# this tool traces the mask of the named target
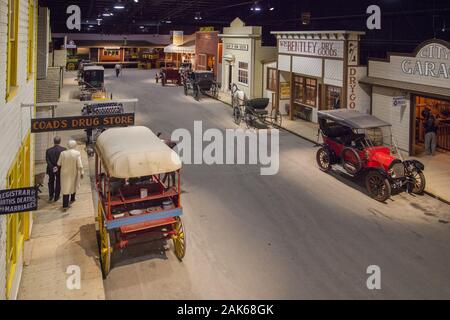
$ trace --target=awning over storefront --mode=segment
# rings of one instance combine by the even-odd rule
[[[361,83],[380,87],[393,88],[407,91],[412,93],[430,95],[446,99],[450,99],[450,88],[444,88],[433,86],[426,85],[422,84],[416,84],[407,82],[385,79],[373,77],[365,77],[358,82],[362,82]]]
[[[195,41],[191,41],[186,43],[181,46],[176,46],[172,44],[165,47],[164,50],[165,53],[170,53],[189,54],[195,54],[196,49],[195,45]]]

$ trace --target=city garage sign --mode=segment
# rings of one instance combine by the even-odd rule
[[[438,43],[431,43],[421,48],[415,58],[406,58],[401,63],[401,71],[406,75],[436,78],[437,79],[450,79],[450,49],[443,45]]]
[[[296,54],[300,55],[321,57],[336,58],[344,58],[344,42],[342,41],[309,40],[301,40],[279,39],[279,53],[290,54]]]

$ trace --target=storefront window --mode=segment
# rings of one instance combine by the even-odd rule
[[[325,109],[328,110],[336,109],[340,109],[342,104],[341,105],[342,88],[333,86],[326,86],[326,100]]]
[[[215,66],[215,56],[213,55],[208,55],[207,58],[207,68],[209,71],[213,71]]]
[[[302,104],[304,101],[304,83],[305,78],[296,76],[295,78],[294,76],[294,87],[293,85],[294,91],[294,102],[298,104]]]
[[[18,65],[18,28],[19,6],[19,0],[8,0],[8,31],[7,54],[7,62],[6,85],[6,96],[7,102],[14,96],[16,92],[15,88],[18,84],[18,77],[17,73]]]
[[[317,81],[318,80],[306,78],[306,82],[305,93],[306,91],[305,100],[305,104],[312,106],[316,106],[317,88]]]
[[[303,76],[294,76],[294,103],[302,105],[306,105],[316,107],[317,87],[317,81],[316,79],[301,77]]]
[[[198,68],[201,70],[205,70],[206,69],[207,59],[207,55],[205,54],[199,54]]]
[[[239,67],[238,72],[238,82],[244,84],[248,84],[248,63],[243,62],[239,62],[238,67]]]
[[[277,69],[272,68],[268,68],[267,71],[267,88],[265,89],[272,91],[277,91]]]

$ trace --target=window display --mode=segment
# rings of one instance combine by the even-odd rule
[[[342,88],[334,86],[327,85],[326,88],[326,95],[325,108],[326,110],[339,109],[342,107],[341,96],[342,98]]]
[[[308,78],[300,76],[294,76],[294,102],[295,104],[311,106],[312,108],[317,106],[316,96],[317,98],[317,80],[312,78]]]

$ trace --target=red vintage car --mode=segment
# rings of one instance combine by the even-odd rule
[[[320,131],[324,141],[317,153],[316,159],[320,169],[325,172],[336,170],[351,176],[364,176],[366,187],[371,197],[378,201],[383,202],[390,198],[393,190],[405,189],[409,192],[420,194],[424,192],[426,184],[426,180],[423,172],[425,168],[423,164],[416,160],[403,160],[401,154],[393,141],[391,131],[391,125],[373,116],[347,109],[318,112]]]

